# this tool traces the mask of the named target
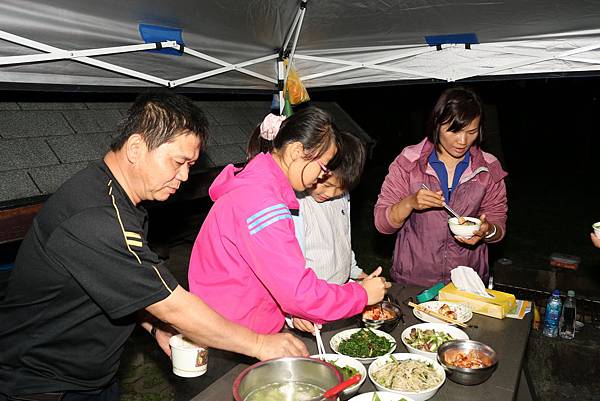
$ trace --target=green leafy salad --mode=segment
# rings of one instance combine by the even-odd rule
[[[414,327],[410,332],[409,336],[404,338],[406,343],[417,349],[428,352],[436,352],[440,345],[447,341],[453,340],[453,337],[448,333],[431,329],[422,330]]]
[[[329,360],[326,362],[328,362],[335,366],[342,375],[344,381],[348,379],[358,373],[359,373],[358,370],[350,366],[341,366],[339,365],[337,360]]]
[[[365,358],[370,358],[384,355],[390,351],[394,344],[384,337],[376,335],[371,329],[362,329],[352,334],[348,339],[340,341],[338,348],[338,352],[352,357]]]

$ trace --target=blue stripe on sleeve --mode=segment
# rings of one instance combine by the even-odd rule
[[[291,214],[287,213],[289,214],[281,215],[277,216],[263,223],[257,227],[250,231],[250,235],[253,235],[259,232],[263,229],[276,222],[280,220],[286,219],[290,219],[292,218]]]
[[[266,208],[254,214],[248,218],[247,218],[246,222],[249,223],[258,217],[273,210],[281,208],[287,208],[284,203],[280,203]]]
[[[287,214],[289,215],[290,213],[288,209],[279,209],[272,212],[266,214],[253,221],[252,223],[248,225],[248,229],[251,230],[256,227],[256,226],[269,219],[278,215]]]

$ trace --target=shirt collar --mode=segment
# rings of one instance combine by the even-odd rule
[[[441,189],[444,195],[445,201],[448,203],[450,199],[450,195],[447,171],[445,164],[438,158],[435,146],[428,157],[428,162],[436,173],[440,182]],[[456,166],[451,188],[454,190],[458,185],[462,175],[469,165],[471,157],[470,156],[470,149],[466,153],[464,158]]]

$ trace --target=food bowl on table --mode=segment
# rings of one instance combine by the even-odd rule
[[[496,352],[489,346],[480,342],[471,340],[452,340],[441,345],[437,352],[439,362],[445,370],[448,378],[457,383],[465,385],[474,385],[482,383],[490,377],[496,368],[498,361]]]
[[[367,375],[366,367],[359,361],[354,358],[345,355],[328,353],[330,354],[316,355],[311,355],[311,358],[321,358],[338,368],[343,377],[345,381],[358,372],[361,376],[361,380],[356,384],[347,388],[343,391],[343,395],[350,396],[357,392],[366,379]]]
[[[433,311],[455,320],[461,323],[466,323],[474,316],[471,308],[468,304],[445,301],[429,301],[418,305]],[[419,319],[425,322],[432,323],[439,323],[450,324],[429,314],[421,311],[416,308],[413,308],[413,314]]]
[[[403,397],[409,397],[417,401],[423,401],[432,398],[445,381],[446,376],[443,367],[438,363],[424,356],[410,353],[397,353],[380,357],[371,364],[368,370],[369,377],[375,386],[379,391],[386,391],[395,393]]]
[[[437,360],[437,351],[440,346],[447,341],[459,339],[469,339],[468,335],[463,331],[456,327],[447,324],[437,323],[421,323],[409,327],[404,330],[401,335],[401,340],[409,352],[427,357],[433,360]]]
[[[364,393],[357,395],[349,400],[347,401],[377,401],[378,398],[381,401],[400,401],[402,398],[406,401],[415,401],[414,399],[406,396],[400,397],[395,393],[384,391],[378,391],[374,392]]]
[[[453,217],[448,220],[448,224],[451,231],[454,235],[462,237],[468,239],[472,237],[474,232],[479,231],[481,224],[481,220],[473,217],[464,217],[464,223],[460,224],[457,217]]]
[[[392,336],[385,332],[379,330],[366,328],[357,328],[342,331],[334,335],[330,341],[330,347],[335,353],[352,357],[364,364],[369,364],[379,357],[385,355],[392,353],[396,347],[396,340]]]
[[[247,368],[236,377],[233,386],[233,393],[235,401],[257,401],[271,397],[278,399],[307,399],[318,396],[327,390],[342,382],[342,375],[333,365],[317,359],[300,357],[285,357],[259,362]]]
[[[402,317],[402,312],[399,306],[393,303],[386,301],[382,301],[382,302],[372,305],[366,307],[361,315],[361,323],[363,327],[382,330],[390,333],[398,324]]]

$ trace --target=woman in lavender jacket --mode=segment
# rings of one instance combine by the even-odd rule
[[[430,133],[422,142],[405,148],[390,166],[375,207],[375,224],[379,232],[386,234],[397,234],[391,276],[397,282],[422,286],[430,286],[441,281],[446,282],[450,281],[450,271],[460,265],[472,267],[486,283],[489,277],[487,244],[500,241],[506,233],[507,202],[504,178],[507,174],[494,156],[481,150],[479,146],[483,133],[482,124],[483,107],[479,98],[471,89],[458,87],[448,89],[442,93],[433,110]],[[462,216],[476,216],[482,220],[482,225],[471,239],[452,236],[447,223],[449,216],[443,207],[445,202]],[[430,190],[422,189],[422,184],[426,185]]]

